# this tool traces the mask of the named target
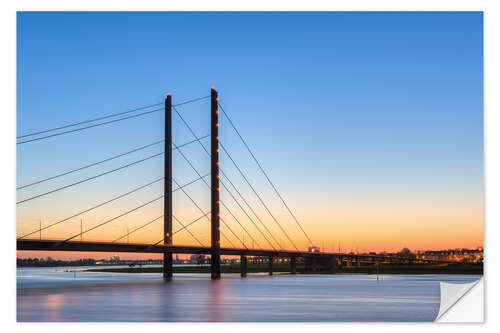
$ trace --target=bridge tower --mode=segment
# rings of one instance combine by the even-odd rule
[[[211,91],[211,279],[220,279],[221,275],[220,256],[220,210],[219,165],[219,138],[218,129],[219,125],[218,118],[218,93],[212,86]]]
[[[165,124],[164,159],[164,245],[172,245],[172,99],[171,94],[168,94],[165,100]],[[173,273],[173,266],[172,253],[168,252],[169,253],[164,252],[163,257],[163,276],[165,280],[171,280]]]

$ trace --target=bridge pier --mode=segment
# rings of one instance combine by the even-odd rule
[[[274,257],[270,256],[268,261],[269,265],[269,275],[273,275],[273,258]]]
[[[291,257],[290,261],[291,269],[291,274],[296,274],[296,259],[298,258],[294,257]]]
[[[246,277],[247,273],[247,257],[243,255],[242,254],[240,258],[241,272],[241,277]]]
[[[317,259],[316,255],[313,255],[312,260],[312,271],[315,272],[317,271]]]
[[[163,258],[163,278],[166,280],[171,280],[171,279],[173,275],[173,262],[172,253],[164,253]]]

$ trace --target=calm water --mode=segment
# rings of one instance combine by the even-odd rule
[[[73,268],[21,268],[17,270],[17,321],[138,321],[142,322],[157,321],[396,321],[433,321],[439,311],[439,280],[454,283],[468,283],[479,279],[480,275],[381,275],[378,282],[375,275],[283,275],[279,276],[253,275],[241,280],[237,274],[224,274],[222,280],[211,281],[208,274],[175,274],[173,281],[164,284],[160,274],[145,274],[69,272]]]

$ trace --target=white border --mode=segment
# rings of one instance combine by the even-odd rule
[[[300,1],[292,0],[286,1],[258,0],[237,2],[227,0],[197,1],[136,1],[124,0],[120,1],[88,0],[65,1],[59,0],[33,1],[3,1],[0,5],[0,30],[3,45],[0,63],[2,102],[0,127],[2,161],[0,165],[2,178],[1,185],[1,206],[3,229],[1,242],[3,258],[2,284],[3,292],[1,313],[4,330],[36,331],[66,332],[81,332],[90,330],[116,328],[124,332],[135,331],[141,327],[148,330],[169,329],[202,329],[207,331],[230,332],[251,332],[264,329],[274,330],[283,328],[291,332],[297,332],[312,328],[319,331],[343,330],[368,330],[372,332],[399,332],[403,329],[409,332],[450,329],[457,331],[473,331],[498,327],[499,318],[493,314],[499,310],[495,303],[498,294],[499,268],[492,262],[490,266],[488,258],[498,258],[498,242],[488,240],[495,235],[499,235],[500,208],[499,179],[500,162],[498,145],[500,141],[498,90],[500,86],[498,78],[500,53],[499,48],[500,17],[498,7],[498,1],[448,1],[442,0],[400,1],[368,0],[352,2],[324,1]],[[485,251],[486,255],[485,276],[486,290],[485,325],[433,324],[268,324],[147,324],[98,324],[15,324],[16,299],[15,276],[10,268],[15,267],[15,191],[15,156],[16,60],[16,10],[284,10],[288,11],[307,10],[458,10],[484,10],[485,30],[485,119],[485,136],[487,153],[485,169],[486,174]]]

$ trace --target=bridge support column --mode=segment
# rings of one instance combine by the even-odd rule
[[[291,257],[290,261],[291,265],[291,274],[296,274],[296,259],[298,258],[294,257]]]
[[[241,277],[246,277],[247,273],[247,257],[243,255],[240,257],[241,273]]]
[[[220,220],[219,179],[219,142],[218,129],[219,125],[218,120],[218,95],[216,90],[212,86],[211,93],[211,248],[211,279],[220,279],[221,275],[220,254]]]
[[[335,256],[331,256],[329,260],[328,269],[331,270],[336,270],[337,268],[337,262],[338,264],[337,257]]]
[[[270,256],[268,261],[269,267],[269,275],[273,275],[273,258],[274,257]]]
[[[164,245],[172,245],[172,165],[172,98],[170,94],[168,94],[165,100],[165,121],[164,125],[165,127],[164,156]],[[170,280],[173,275],[173,266],[172,253],[164,253],[163,258],[163,276],[165,280]]]
[[[312,260],[312,268],[313,272],[316,272],[317,270],[317,259],[316,255],[313,255]]]

